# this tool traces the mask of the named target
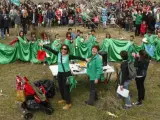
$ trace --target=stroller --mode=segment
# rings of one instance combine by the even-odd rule
[[[47,115],[51,115],[52,114],[54,110],[50,105],[48,101],[46,96],[47,94],[47,92],[44,86],[43,85],[39,85],[37,86],[34,84],[29,82],[29,81],[26,77],[22,78],[18,76],[16,78],[16,85],[17,91],[19,90],[23,91],[25,99],[24,100],[22,104],[21,105],[21,106],[24,110],[24,119],[29,120],[33,117],[33,116],[32,112],[37,110],[41,110],[45,112]]]

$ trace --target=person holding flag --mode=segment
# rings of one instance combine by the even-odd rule
[[[20,0],[9,0],[9,2],[15,4],[16,6],[20,6]]]

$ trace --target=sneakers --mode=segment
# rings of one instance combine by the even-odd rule
[[[93,106],[93,102],[92,104],[89,100],[84,102],[86,103],[85,104]]]
[[[129,109],[133,106],[131,105],[129,105],[125,104],[123,107],[123,109]]]
[[[71,108],[72,104],[66,104],[63,108],[63,110],[67,110]]]
[[[136,102],[131,104],[134,104],[132,105],[141,106],[142,104],[142,102]]]
[[[59,99],[58,104],[65,104],[67,102],[64,100],[60,100]]]

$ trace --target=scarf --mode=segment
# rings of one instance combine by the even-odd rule
[[[65,39],[70,40],[71,40],[71,36],[70,38],[69,36]]]

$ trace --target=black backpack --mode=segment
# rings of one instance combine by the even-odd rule
[[[129,77],[131,80],[136,78],[137,72],[136,74],[136,69],[134,65],[134,62],[132,62],[128,61],[128,67],[129,73]]]
[[[46,94],[45,94],[47,98],[53,98],[55,95],[56,94],[55,89],[55,85],[53,81],[51,80],[40,80],[34,83],[36,87],[37,86],[38,87],[43,86],[45,88],[46,92]]]

